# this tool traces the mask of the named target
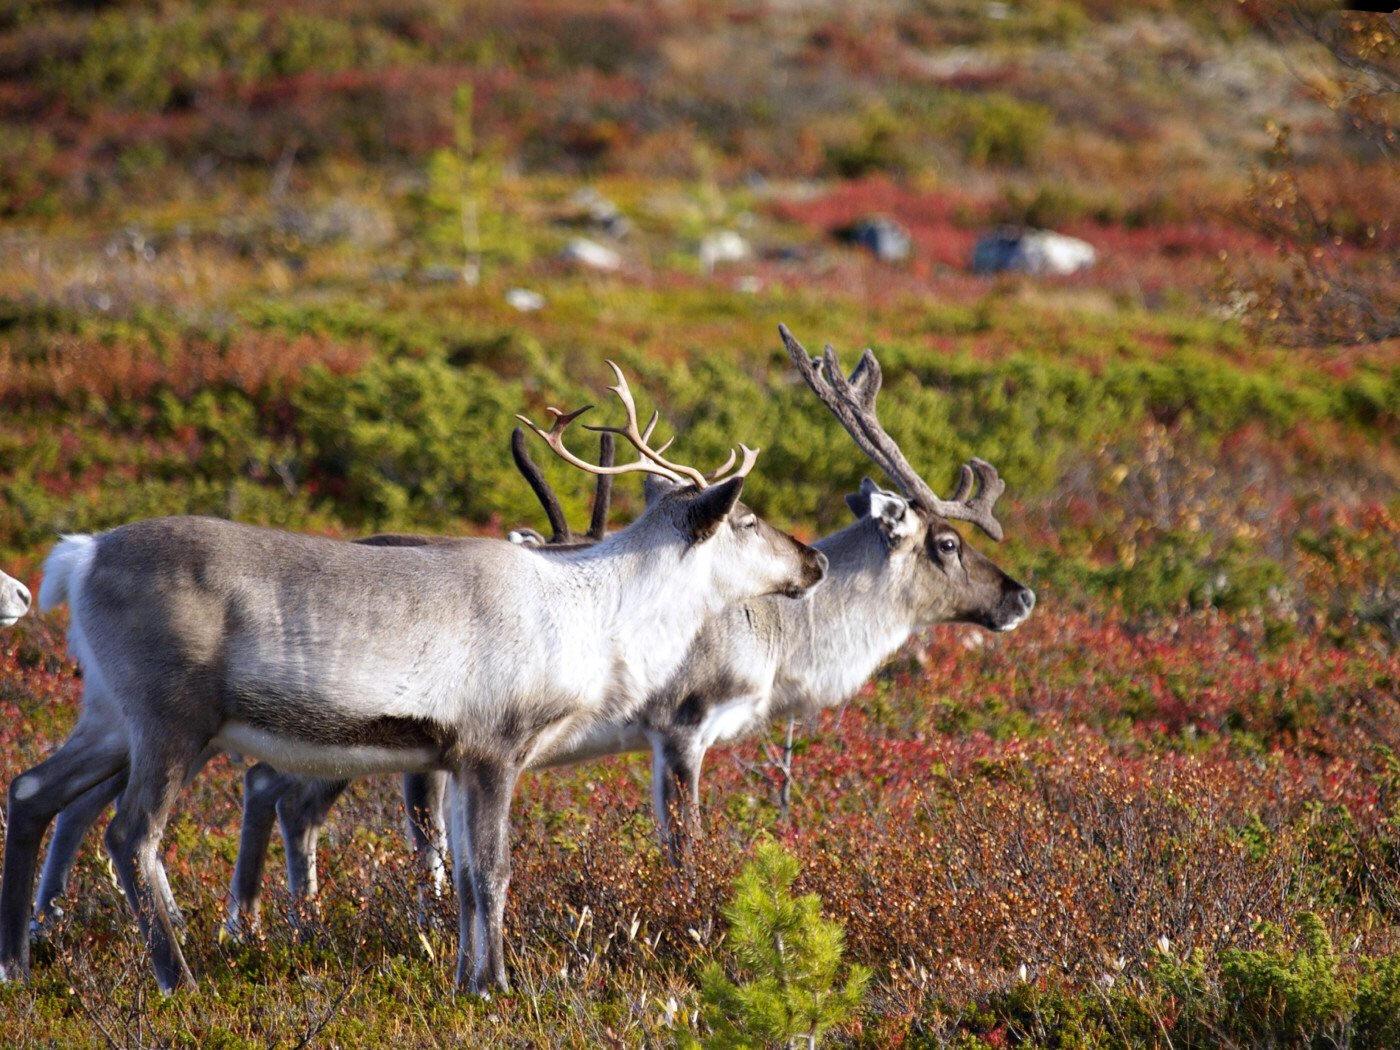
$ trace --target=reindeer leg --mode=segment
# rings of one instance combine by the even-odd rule
[[[444,817],[444,801],[448,777],[442,772],[404,774],[403,795],[409,835],[414,853],[427,882],[418,889],[418,923],[425,928],[429,923],[430,899],[440,899],[446,888],[447,878],[447,832]]]
[[[131,742],[129,782],[106,834],[106,842],[123,888],[148,944],[159,988],[168,993],[183,983],[193,984],[193,978],[180,948],[167,897],[168,889],[159,849],[160,840],[176,799],[202,756],[201,745],[174,733],[153,739],[137,737]]]
[[[57,813],[86,792],[121,771],[126,762],[127,745],[124,734],[110,732],[110,726],[81,720],[70,736],[47,760],[17,776],[10,784],[2,884],[0,882],[0,980],[27,977],[29,966],[29,919],[34,897],[34,878],[43,834]]]
[[[311,906],[319,891],[316,854],[320,832],[333,806],[349,786],[350,781],[298,777],[292,778],[293,788],[282,795],[277,802],[276,807],[284,842],[289,890],[291,901],[290,919],[293,925],[304,934],[304,928]]]
[[[504,960],[503,915],[511,868],[509,850],[509,808],[520,767],[515,763],[477,760],[461,773],[465,815],[464,825],[471,864],[471,882],[475,897],[476,937],[474,947],[474,965],[468,989],[474,994],[487,995],[493,989],[509,992]],[[459,950],[458,984],[464,975],[464,960]]]
[[[688,869],[690,848],[697,835],[699,814],[699,778],[705,752],[702,742],[689,731],[674,728],[651,736],[653,759],[653,804],[661,845],[669,861],[675,866]]]
[[[46,851],[30,926],[31,938],[42,938],[64,910],[55,902],[67,893],[69,879],[83,839],[98,818],[125,788],[127,774],[123,770],[80,795],[59,812],[52,837]]]
[[[263,763],[256,763],[245,772],[243,810],[238,853],[231,885],[225,928],[236,940],[241,940],[258,929],[260,922],[261,885],[271,833],[277,814],[277,803],[294,779]]]
[[[465,774],[460,774],[452,779],[448,811],[449,831],[448,839],[452,851],[454,887],[458,903],[459,919],[459,941],[455,980],[455,985],[460,991],[469,979],[483,938],[478,928],[476,902],[472,873],[473,867],[469,822],[474,803],[466,787]]]

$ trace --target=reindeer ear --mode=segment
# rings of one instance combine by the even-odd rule
[[[736,477],[705,489],[695,496],[686,510],[686,524],[695,543],[702,542],[712,536],[733,509],[742,491],[744,478]]]
[[[848,507],[857,519],[867,516],[870,512],[870,499],[872,494],[880,491],[875,482],[867,476],[862,481],[859,492],[846,495],[845,500]]]
[[[869,516],[874,520],[889,543],[895,545],[912,535],[918,530],[919,524],[917,516],[911,509],[907,501],[900,497],[887,492],[877,490],[869,494]]]
[[[668,480],[659,476],[651,474],[645,474],[643,482],[644,505],[650,506],[662,496],[678,487],[677,483]]]
[[[508,533],[507,538],[512,544],[529,547],[546,546],[547,542],[544,536],[536,530],[527,527],[514,530]]]

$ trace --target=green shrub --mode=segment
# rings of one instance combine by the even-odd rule
[[[1354,1006],[1354,991],[1340,973],[1338,956],[1326,929],[1316,914],[1308,912],[1298,917],[1303,944],[1295,951],[1279,945],[1256,950],[1230,949],[1221,955],[1220,993],[1232,1014],[1232,1027],[1243,1039],[1267,1042],[1282,1038],[1289,1042],[1324,1045],[1332,1044],[1334,1034],[1343,1031]]]
[[[837,985],[844,952],[844,931],[840,924],[823,918],[820,899],[814,894],[793,897],[791,889],[798,873],[798,861],[777,843],[764,842],[738,878],[733,899],[724,911],[729,922],[729,944],[744,978],[742,984],[730,980],[719,963],[708,963],[701,975],[701,1022],[710,1032],[701,1043],[688,1032],[682,1033],[682,1044],[718,1048],[785,1046],[801,1043],[813,1047],[825,1032],[850,1017],[860,1004],[871,975],[865,968],[852,964],[843,984]]]
[[[964,97],[953,110],[949,128],[960,144],[965,158],[974,164],[1024,167],[1030,165],[1040,150],[1051,122],[1051,114],[1045,107],[1031,103],[1026,103],[1004,93],[993,92],[985,95]]]
[[[1149,993],[1165,997],[1165,1015],[1176,1015],[1170,1035],[1174,1044],[1190,1046],[1229,1043],[1253,1046],[1329,1047],[1351,1045],[1367,1048],[1395,1047],[1400,1036],[1400,955],[1361,960],[1346,968],[1319,916],[1307,911],[1298,917],[1300,945],[1289,948],[1278,929],[1264,928],[1265,947],[1250,949],[1228,949],[1220,953],[1217,972],[1213,974],[1200,950],[1181,960],[1159,952],[1148,974]]]
[[[1372,961],[1364,966],[1358,982],[1355,1019],[1356,1036],[1354,1045],[1360,1050],[1386,1050],[1400,1046],[1400,954]]]
[[[1266,604],[1272,593],[1286,585],[1283,567],[1236,540],[1219,548],[1207,533],[1173,530],[1162,533],[1141,546],[1132,565],[1118,564],[1087,573],[1084,582],[1113,594],[1126,610],[1135,614],[1166,613],[1187,609],[1217,608],[1229,611],[1259,608]]]
[[[413,521],[439,527],[461,516],[483,521],[506,510],[523,515],[534,509],[504,450],[514,415],[526,403],[519,387],[476,365],[458,370],[438,360],[403,360],[374,362],[352,377],[339,377],[323,369],[311,373],[295,400],[306,455],[317,476],[324,479],[342,517],[358,524],[377,526]]]
[[[901,138],[899,121],[887,107],[881,106],[866,112],[856,126],[827,144],[825,148],[826,168],[841,178],[855,178],[880,172],[899,173],[906,171],[911,164],[906,145]]]

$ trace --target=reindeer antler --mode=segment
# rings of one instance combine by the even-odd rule
[[[541,503],[552,530],[549,544],[573,543],[574,537],[558,498],[527,450],[524,430],[518,427],[513,430],[511,438],[511,453],[516,466]],[[610,507],[612,484],[612,475],[599,474],[596,481],[589,528],[586,535],[591,541],[603,538]],[[615,443],[612,435],[606,434],[600,437],[600,465],[608,467],[613,465],[615,457]]]
[[[843,374],[835,350],[828,344],[821,359],[813,359],[783,324],[778,330],[793,363],[809,387],[834,414],[859,447],[890,478],[916,506],[949,519],[972,522],[997,542],[1003,538],[1003,530],[993,513],[993,505],[1006,488],[992,464],[977,458],[962,466],[952,500],[941,499],[909,463],[899,447],[879,423],[874,405],[882,384],[882,372],[873,351],[867,348],[849,379]]]
[[[623,427],[585,425],[587,429],[604,434],[613,434],[623,437],[638,450],[640,457],[637,461],[616,466],[593,465],[573,454],[563,443],[563,433],[572,422],[589,409],[591,405],[566,413],[552,407],[546,409],[551,417],[551,427],[545,430],[523,415],[516,416],[543,439],[565,461],[590,473],[614,475],[637,472],[654,474],[676,482],[689,482],[702,489],[722,478],[717,476],[708,477],[697,468],[666,459],[662,454],[671,445],[670,440],[658,448],[652,448],[649,441],[660,416],[655,411],[644,429],[638,423],[636,404],[622,370],[613,362],[608,360],[618,382],[609,388],[623,405],[628,420]],[[725,479],[747,476],[756,461],[758,450],[749,448],[741,443],[742,461],[738,469],[726,475],[736,457],[733,451],[720,473]]]
[[[597,478],[589,527],[586,534],[589,539],[594,541],[601,540],[605,535],[610,506],[613,480],[611,475],[601,473]],[[612,466],[615,461],[615,440],[614,435],[607,433],[600,435],[600,466]]]

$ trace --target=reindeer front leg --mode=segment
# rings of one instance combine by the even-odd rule
[[[503,916],[511,869],[509,849],[509,808],[521,766],[511,761],[480,759],[465,764],[457,775],[457,813],[461,829],[457,840],[469,863],[456,862],[459,903],[459,948],[456,982],[459,989],[465,984],[472,994],[488,996],[493,988],[507,994],[510,990],[504,961]],[[465,902],[470,895],[474,908]]]
[[[446,888],[448,874],[446,860],[448,852],[447,827],[444,815],[444,802],[448,777],[441,772],[405,774],[403,778],[403,796],[410,840],[417,862],[426,881],[418,890],[418,923],[425,928],[429,922],[431,900],[440,899]]]
[[[677,867],[689,868],[690,848],[699,835],[700,805],[700,774],[706,749],[697,734],[689,730],[672,728],[663,733],[655,733],[650,736],[653,759],[653,783],[652,787],[654,814],[662,847],[669,861]]]

